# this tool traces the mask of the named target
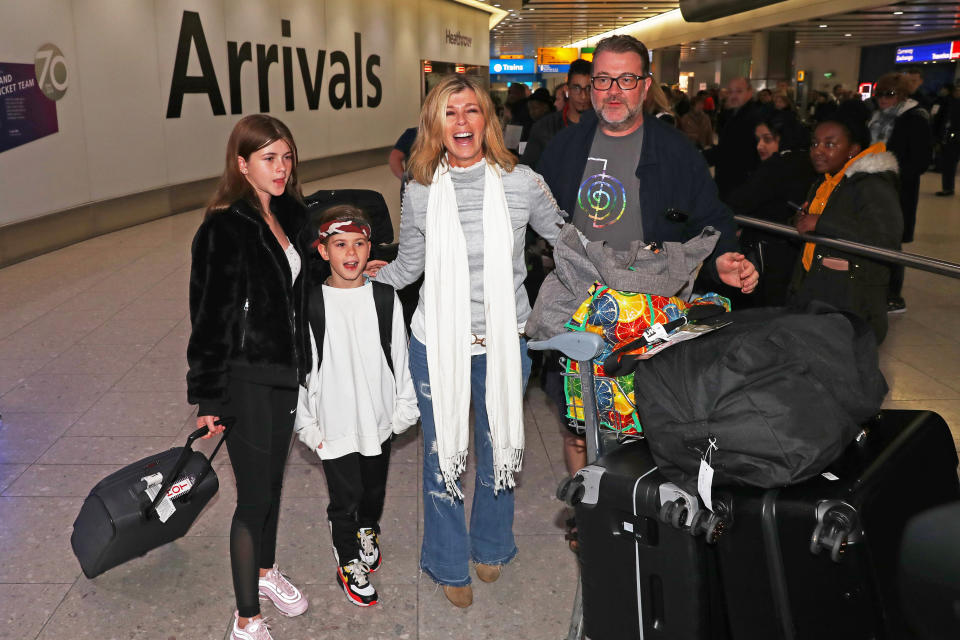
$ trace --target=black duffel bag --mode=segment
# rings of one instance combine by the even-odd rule
[[[773,308],[738,311],[719,317],[733,323],[695,340],[684,342],[638,363],[635,372],[635,399],[643,428],[656,461],[667,478],[695,494],[701,461],[709,451],[714,485],[750,485],[765,488],[790,485],[821,473],[860,432],[860,424],[878,412],[888,389],[879,367],[875,339],[868,325],[860,319],[818,302],[801,311]]]

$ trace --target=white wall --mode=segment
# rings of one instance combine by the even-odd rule
[[[859,75],[860,59],[860,46],[833,46],[831,47],[808,48],[796,49],[794,56],[794,74],[798,70],[804,70],[806,74],[808,87],[818,90],[831,90],[834,85],[841,84],[846,88],[856,90]],[[823,76],[827,72],[834,72],[833,76],[828,79]]]
[[[447,0],[84,0],[11,0],[0,3],[0,63],[32,63],[39,45],[49,42],[60,48],[66,60],[68,89],[57,103],[58,133],[0,153],[0,226],[75,206],[219,175],[223,169],[225,141],[233,125],[244,114],[259,112],[257,45],[277,45],[279,62],[268,67],[270,114],[283,120],[292,130],[303,160],[392,145],[403,129],[415,123],[419,107],[420,59],[429,59],[485,65],[489,63],[489,22],[487,13]],[[183,11],[198,12],[227,115],[213,115],[207,94],[185,94],[180,118],[166,118]],[[374,70],[383,87],[380,106],[358,108],[353,94],[351,108],[334,109],[327,98],[330,78],[342,68],[329,60],[333,50],[343,50],[350,62],[351,89],[354,93],[354,32],[362,37],[361,67],[370,55],[380,56],[380,66]],[[242,114],[231,114],[227,42],[251,43],[252,60],[240,67]],[[308,110],[297,54],[297,47],[305,48],[312,72],[316,70],[318,49],[326,52],[319,109]],[[291,47],[295,110],[284,110],[283,47]],[[191,45],[187,76],[202,75],[195,47]],[[470,46],[449,44],[446,31],[473,38]],[[291,37],[281,36],[281,19],[291,20]],[[362,70],[365,97],[375,92]]]

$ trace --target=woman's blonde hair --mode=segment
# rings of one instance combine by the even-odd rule
[[[644,112],[647,114],[656,114],[661,112],[665,112],[672,115],[674,114],[671,102],[663,90],[654,79],[651,83],[650,87],[647,92],[644,103]]]
[[[293,155],[292,168],[286,184],[285,193],[302,204],[303,199],[297,173],[298,152],[291,133],[284,123],[277,119],[264,114],[255,114],[244,117],[236,123],[227,142],[225,170],[218,183],[214,194],[206,207],[205,218],[218,211],[226,210],[236,201],[242,198],[248,201],[256,210],[260,210],[260,202],[253,187],[239,169],[237,158],[241,157],[248,161],[253,153],[279,140],[285,141]]]
[[[476,95],[479,108],[485,120],[482,148],[486,162],[502,167],[506,171],[512,171],[518,161],[506,148],[494,106],[488,93],[475,79],[461,74],[447,76],[429,92],[421,109],[417,135],[407,167],[413,179],[422,185],[431,185],[436,169],[445,161],[444,131],[447,105],[451,96],[466,90],[472,90]]]

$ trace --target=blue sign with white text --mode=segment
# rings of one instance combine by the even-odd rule
[[[543,64],[538,66],[538,71],[541,73],[560,73],[565,74],[569,72],[570,64]]]
[[[536,68],[535,59],[493,59],[490,65],[490,73],[503,75],[508,74],[532,74],[536,73]]]
[[[926,62],[939,61],[948,61],[957,57],[957,42],[944,42],[937,43],[909,45],[898,47],[896,51],[896,63]]]

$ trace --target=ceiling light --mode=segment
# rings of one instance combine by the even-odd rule
[[[921,27],[921,24],[914,24],[913,27]]]
[[[697,47],[690,47],[691,50],[696,50]]]
[[[894,10],[893,15],[903,15],[904,12],[902,11],[895,11]]]
[[[728,41],[723,41],[723,43],[724,45],[728,44]]]
[[[820,23],[819,28],[826,28],[829,26],[826,24],[821,24]]]
[[[850,33],[846,33],[845,32],[844,37],[850,37],[853,35]]]

